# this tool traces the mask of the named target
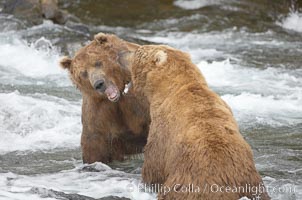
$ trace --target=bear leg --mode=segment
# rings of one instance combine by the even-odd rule
[[[81,142],[81,143],[83,162],[88,164],[96,162],[100,162],[107,163],[111,161],[111,158],[108,149],[109,145],[108,144],[107,137],[105,134],[101,134],[91,133],[93,134],[82,133]]]

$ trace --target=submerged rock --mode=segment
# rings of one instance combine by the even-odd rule
[[[39,194],[38,195],[44,198],[49,198],[47,197],[53,198],[65,200],[130,200],[130,199],[122,197],[112,196],[105,197],[96,199],[94,198],[83,195],[70,193],[66,193],[58,191],[52,190],[53,189],[39,188],[35,187],[30,190],[31,193]]]
[[[57,0],[41,0],[41,4],[42,12],[45,18],[47,19],[51,19],[55,18],[59,9],[58,10]]]
[[[71,16],[68,12],[63,10],[59,9],[57,0],[10,0],[5,2],[4,7],[2,12],[5,13],[12,14],[17,17],[28,21],[35,25],[38,24],[42,23],[43,19],[47,19],[51,20],[55,23],[61,24],[65,24],[66,22]]]
[[[18,18],[31,20],[30,21],[34,24],[38,24],[42,23],[42,11],[40,5],[40,1],[38,0],[12,0],[10,1],[6,1],[4,5],[3,12],[5,13],[12,14]]]
[[[67,21],[65,25],[69,28],[79,33],[87,36],[90,37],[92,36],[90,32],[89,26],[84,25],[84,24],[72,22],[73,21]]]

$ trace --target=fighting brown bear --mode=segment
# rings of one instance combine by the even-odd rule
[[[116,160],[123,160],[125,155],[130,154],[141,153],[146,142],[150,120],[148,108],[144,99],[138,99],[131,88],[126,95],[122,95],[125,85],[129,83],[131,78],[129,71],[122,68],[118,62],[118,54],[122,51],[137,48],[137,45],[124,41],[113,35],[107,35],[101,33],[97,34],[92,42],[78,51],[73,59],[65,57],[60,62],[62,68],[68,70],[72,81],[81,92],[83,100],[82,109],[82,121],[83,127],[81,139],[82,154],[84,163],[92,163],[98,161],[106,163]]]
[[[159,192],[158,199],[171,200],[237,200],[244,196],[254,199],[266,200],[270,199],[265,190],[261,177],[255,167],[251,148],[241,135],[239,129],[230,109],[224,101],[208,87],[206,82],[199,70],[192,62],[188,54],[167,46],[159,45],[145,45],[132,52],[124,53],[119,59],[122,64],[131,71],[134,88],[138,95],[146,96],[150,106],[151,123],[147,142],[144,152],[144,162],[142,171],[143,181],[151,185],[162,186]]]

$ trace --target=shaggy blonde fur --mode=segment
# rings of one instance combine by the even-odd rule
[[[170,192],[159,191],[158,199],[173,200],[234,200],[246,196],[253,199],[258,195],[264,200],[270,199],[265,191],[261,191],[257,194],[242,189],[236,192],[226,192],[227,187],[237,188],[242,187],[257,187],[264,190],[263,182],[255,167],[252,150],[240,133],[236,122],[230,109],[224,101],[208,87],[206,82],[199,70],[191,61],[188,55],[178,50],[165,46],[146,45],[139,48],[134,52],[126,56],[131,70],[133,84],[136,92],[147,98],[150,105],[151,124],[148,139],[144,151],[144,162],[142,171],[143,181],[149,184],[162,184],[166,188],[171,188]],[[196,188],[200,187],[200,191],[190,192],[182,190],[190,185]],[[222,192],[211,191],[214,184],[222,188]]]

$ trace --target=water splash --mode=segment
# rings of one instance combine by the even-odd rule
[[[222,0],[176,0],[174,3],[174,5],[184,9],[190,10],[197,9],[201,8],[206,6],[213,5],[221,3]]]
[[[230,105],[234,112],[236,118],[241,124],[248,125],[264,124],[274,126],[297,124],[301,122],[302,110],[301,103],[302,105],[302,88],[300,87],[302,84],[301,70],[296,70],[296,73],[291,70],[285,70],[273,68],[268,68],[264,70],[251,68],[244,68],[230,63],[230,60],[227,60],[219,62],[209,62],[203,61],[198,64],[199,69],[201,70],[210,86],[221,94],[223,99]]]
[[[88,165],[78,164],[74,169],[62,171],[58,173],[42,175],[40,176],[25,176],[12,173],[4,173],[0,174],[0,200],[2,196],[14,199],[33,199],[25,196],[35,197],[35,199],[41,199],[55,197],[50,193],[53,191],[63,192],[71,197],[74,194],[78,194],[97,199],[115,194],[114,196],[129,198],[135,200],[155,200],[157,195],[153,194],[147,193],[139,189],[138,186],[140,183],[140,174],[131,174],[112,169],[106,165],[101,163],[93,163],[95,164]],[[90,170],[86,171],[88,167]]]
[[[31,150],[47,150],[61,147],[68,148],[78,147],[80,143],[81,124],[80,119],[80,102],[72,102],[59,98],[41,94],[36,94],[32,96],[23,96],[17,91],[10,93],[0,93],[0,133],[1,137],[0,144],[0,154],[20,150],[18,151]]]
[[[291,11],[288,15],[288,16],[284,18],[281,22],[277,22],[277,24],[286,29],[292,30],[298,32],[302,32],[302,13],[300,13],[297,11]]]

